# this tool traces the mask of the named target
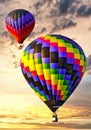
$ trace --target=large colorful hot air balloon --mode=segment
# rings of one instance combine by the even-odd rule
[[[53,112],[55,112],[58,108],[64,104],[64,103],[70,96],[74,91],[80,82],[85,71],[86,65],[86,58],[83,51],[79,45],[74,41],[64,36],[54,34],[50,34],[48,35],[39,37],[29,44],[22,53],[21,60],[20,58],[21,69],[24,76],[30,86],[41,99],[50,109]]]
[[[26,38],[32,31],[34,27],[35,23],[35,20],[33,14],[23,9],[18,9],[11,11],[6,17],[6,18],[5,22],[7,30],[11,33],[12,36],[16,39],[18,43],[23,43],[23,42]]]

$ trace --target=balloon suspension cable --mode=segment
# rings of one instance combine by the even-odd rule
[[[52,122],[58,122],[58,118],[56,112],[53,112],[52,118]]]

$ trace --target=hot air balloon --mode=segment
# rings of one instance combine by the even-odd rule
[[[11,34],[17,41],[18,43],[22,44],[23,42],[32,31],[34,27],[35,23],[35,20],[33,14],[27,11],[28,10],[21,9],[17,9],[12,11],[6,16],[5,24],[7,29]]]
[[[80,82],[85,71],[86,65],[86,58],[84,53],[82,49],[76,42],[69,38],[65,36],[54,34],[47,34],[49,35],[42,36],[36,39],[29,44],[22,53],[20,60],[21,69],[24,76],[30,86],[41,99],[50,109],[53,113],[53,121],[57,121],[57,117],[56,113],[55,113],[57,109],[65,103],[65,102],[70,96],[74,91]]]

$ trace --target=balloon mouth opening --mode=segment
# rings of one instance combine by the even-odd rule
[[[23,44],[23,41],[17,39],[17,41],[19,44]]]

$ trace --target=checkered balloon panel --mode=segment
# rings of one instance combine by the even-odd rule
[[[68,98],[73,92],[78,85],[85,71],[86,65],[86,59],[83,51],[79,45],[77,43],[70,39],[64,36],[52,34],[50,35],[42,36],[36,39],[28,45],[22,53],[21,60],[20,58],[21,69],[24,76],[30,86],[41,99],[52,111],[56,111]]]

